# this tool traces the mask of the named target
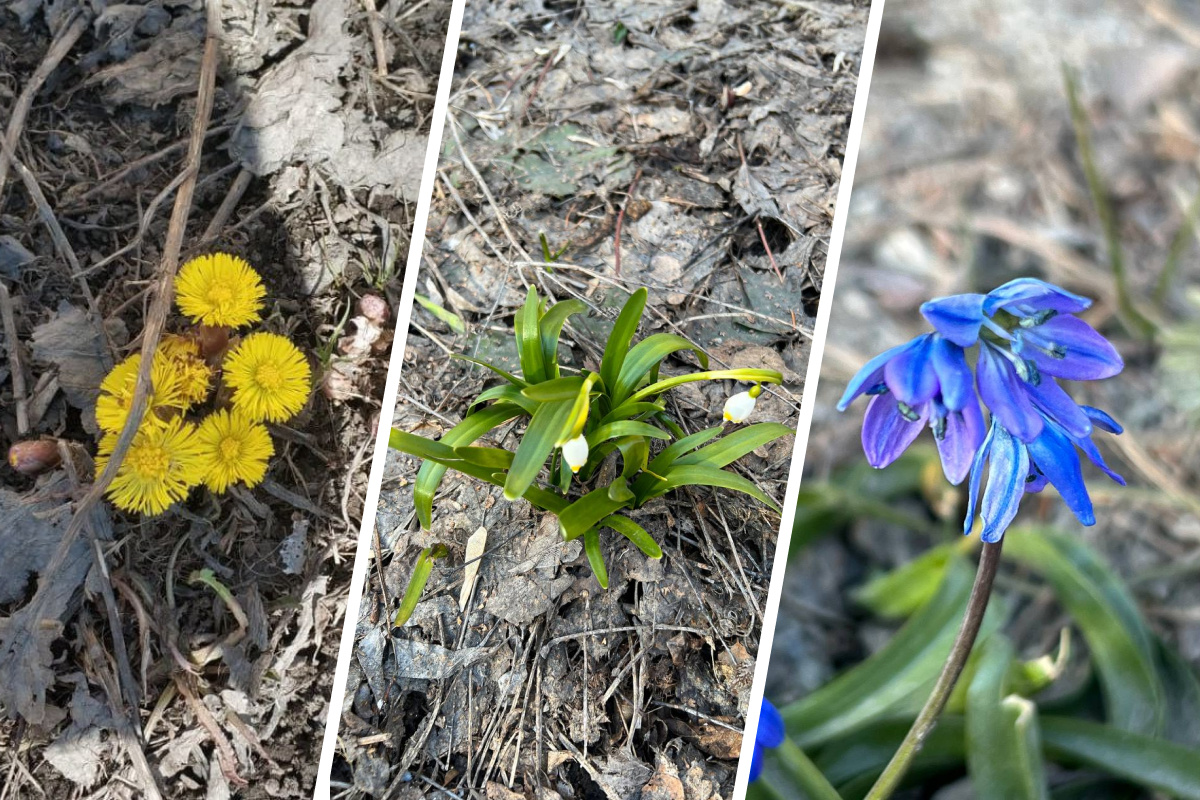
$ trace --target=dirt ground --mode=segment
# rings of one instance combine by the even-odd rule
[[[1125,490],[1085,467],[1099,522],[1083,529],[1054,495],[1027,498],[1018,522],[1045,521],[1077,533],[1125,578],[1155,630],[1200,667],[1200,627],[1194,614],[1200,595],[1194,576],[1200,557],[1200,501],[1195,492],[1200,465],[1195,376],[1200,264],[1192,232],[1179,233],[1199,188],[1200,112],[1195,103],[1200,21],[1180,4],[1132,2],[1045,4],[1015,0],[1000,3],[890,0],[885,15],[802,485],[815,486],[849,464],[864,463],[859,437],[862,405],[839,415],[834,406],[847,381],[868,358],[927,329],[916,308],[931,296],[992,288],[1016,276],[1040,276],[1098,300],[1088,319],[1117,345],[1127,364],[1119,378],[1072,387],[1078,401],[1110,410],[1127,429],[1123,436],[1097,439],[1106,459],[1131,482]],[[864,619],[850,594],[865,578],[909,561],[929,548],[933,539],[865,518],[842,536],[824,536],[791,559],[766,693],[781,704],[805,695],[882,646],[895,630]],[[1061,68],[1063,63],[1078,71],[1099,169],[1117,214],[1132,295],[1144,312],[1161,321],[1164,333],[1153,346],[1132,335],[1119,321],[1103,235],[1078,155]],[[1012,632],[1022,653],[1044,652],[1048,635],[1066,619],[1055,608],[1027,604]],[[1159,304],[1154,290],[1175,241],[1179,249],[1178,270]],[[915,500],[902,510],[924,515],[941,513]],[[964,500],[954,492],[948,504],[956,519]]]
[[[469,402],[493,377],[447,354],[464,353],[515,367],[510,321],[531,283],[556,299],[581,298],[592,310],[569,323],[570,363],[595,368],[616,307],[639,285],[651,292],[641,337],[660,329],[682,333],[706,348],[717,365],[771,367],[785,374],[784,387],[764,394],[754,419],[795,425],[867,16],[863,3],[565,2],[468,3],[418,293],[439,312],[415,306],[393,425],[433,437],[463,417]],[[576,543],[562,544],[554,520],[451,472],[440,489],[431,532],[421,532],[411,505],[416,460],[395,454],[388,464],[377,521],[378,546],[360,616],[333,779],[334,796],[541,798],[726,798],[732,787],[780,518],[742,495],[700,490],[673,493],[640,511],[636,519],[663,543],[665,558],[650,562],[621,539],[603,542],[612,586],[600,589]],[[448,545],[408,626],[396,632],[387,627],[420,549],[436,540]],[[674,394],[672,411],[688,431],[715,424],[729,386],[690,384]],[[738,468],[773,497],[782,499],[793,440],[787,437],[742,460]],[[466,538],[483,526],[489,535],[472,603],[459,612]],[[502,431],[506,447],[517,439],[510,426]]]
[[[309,5],[223,1],[216,92],[182,256],[222,249],[243,256],[262,273],[268,292],[263,328],[288,335],[310,357],[316,385],[307,407],[293,421],[272,427],[277,453],[263,485],[218,497],[200,491],[159,517],[143,519],[102,504],[56,570],[48,567],[74,509],[91,480],[96,392],[107,367],[139,347],[197,102],[206,23],[200,0],[136,5],[19,0],[0,4],[0,112],[29,181],[13,165],[0,189],[0,306],[5,322],[0,370],[0,446],[29,437],[54,436],[80,455],[77,473],[61,468],[34,479],[0,466],[0,708],[0,797],[146,798],[150,781],[171,798],[311,798],[385,373],[390,332],[363,319],[358,302],[369,293],[396,302],[449,12],[449,2],[382,3],[374,18],[350,0],[317,0]],[[205,569],[232,594],[230,605],[192,577]],[[22,126],[14,118],[26,91],[32,100]],[[26,613],[35,597],[48,601],[40,619]]]

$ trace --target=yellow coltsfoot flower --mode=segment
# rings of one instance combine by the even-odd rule
[[[723,413],[724,420],[735,424],[743,422],[753,413],[758,396],[762,393],[761,385],[757,384],[749,390],[738,393],[728,398],[724,406]]]
[[[589,451],[589,447],[585,436],[580,435],[565,442],[562,446],[562,456],[571,469],[573,473],[577,473],[587,462]]]
[[[106,492],[111,501],[121,509],[152,516],[161,513],[174,503],[185,498],[192,487],[200,483],[203,475],[203,457],[195,426],[178,417],[161,425],[144,427],[138,431]],[[108,463],[118,438],[118,434],[110,433],[101,440],[95,469],[99,475]]]
[[[190,337],[168,334],[162,338],[156,356],[156,366],[159,359],[166,362],[176,377],[182,401],[188,406],[202,403],[208,396],[211,389],[213,370],[202,356],[199,342]]]
[[[231,411],[219,410],[210,415],[200,423],[197,434],[202,449],[203,469],[203,481],[213,492],[224,493],[233,483],[242,482],[248,487],[256,486],[264,479],[269,459],[274,455],[274,447],[269,433],[265,426],[250,419],[240,411],[236,409]]]
[[[96,404],[96,421],[101,429],[108,432],[118,432],[125,426],[135,391],[137,375],[140,368],[141,354],[135,353],[115,366],[102,381]],[[147,408],[141,423],[141,427],[160,426],[177,411],[185,409],[188,405],[183,396],[178,375],[167,361],[156,359],[151,369],[152,387],[149,396]]]
[[[279,422],[285,421],[301,410],[307,401],[310,388],[310,371],[308,363],[299,349],[288,338],[272,333],[254,333],[242,340],[226,358],[224,364],[224,382],[233,389],[232,400],[234,407],[256,422],[266,421]]]
[[[212,326],[240,327],[260,320],[262,303],[266,290],[257,272],[243,259],[224,253],[214,253],[196,257],[182,266],[175,281],[176,299],[181,312],[194,322]]]

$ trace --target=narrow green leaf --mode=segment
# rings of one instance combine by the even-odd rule
[[[777,512],[780,510],[775,501],[759,489],[754,483],[738,474],[718,468],[701,465],[672,466],[663,476],[663,480],[656,483],[645,496],[639,496],[639,505],[652,497],[660,496],[673,489],[687,485],[702,485],[728,489],[748,494]]]
[[[787,435],[794,435],[795,429],[776,423],[765,422],[752,424],[737,430],[714,443],[678,459],[677,465],[696,464],[704,464],[717,467],[724,467],[761,446]]]
[[[593,528],[586,531],[583,535],[584,547],[587,558],[601,588],[608,590],[609,584],[607,570],[601,550],[598,530]]]
[[[775,751],[777,761],[794,785],[802,791],[807,800],[842,800],[839,794],[805,752],[790,739],[785,739],[781,746]]]
[[[563,534],[564,540],[569,541],[578,537],[614,512],[627,506],[629,501],[614,499],[605,487],[591,491],[573,502],[558,515]]]
[[[1200,686],[1195,669],[1175,648],[1158,639],[1158,659],[1159,673],[1164,689],[1164,696],[1170,699],[1167,708],[1167,718],[1164,730],[1164,737],[1179,744],[1200,748]]]
[[[601,520],[599,525],[611,529],[622,535],[635,545],[643,554],[654,559],[660,559],[663,553],[659,545],[649,533],[639,525],[626,517],[618,515],[611,515]]]
[[[418,603],[430,576],[434,560],[446,556],[449,551],[444,545],[439,543],[423,549],[418,558],[398,610],[393,620],[392,626],[396,628],[403,627],[410,618]]]
[[[1091,721],[1046,716],[1042,718],[1041,729],[1045,752],[1054,761],[1068,765],[1081,765],[1100,770],[1169,796],[1186,800],[1200,800],[1200,749],[1190,748]]]
[[[491,401],[511,403],[520,406],[526,413],[531,414],[536,410],[537,402],[524,395],[520,387],[510,384],[499,384],[483,391],[472,403],[468,413],[481,406]]]
[[[826,777],[847,800],[863,797],[889,761],[912,723],[912,716],[882,720],[830,741],[814,754],[814,761]],[[925,740],[908,773],[908,785],[917,784],[926,776],[936,776],[948,771],[961,774],[964,757],[965,730],[962,717],[943,714],[937,725]]]
[[[634,435],[622,437],[616,440],[616,447],[620,450],[623,462],[622,477],[629,481],[638,472],[646,467],[648,461],[649,447],[646,437]]]
[[[423,307],[448,326],[455,334],[464,334],[466,331],[466,326],[461,317],[439,305],[424,295],[416,293],[413,298]]]
[[[541,302],[535,287],[531,285],[528,290],[525,304],[516,314],[514,320],[514,329],[519,357],[524,378],[530,383],[539,383],[547,379],[539,331],[539,325],[541,313]]]
[[[597,428],[587,435],[587,440],[590,448],[596,446],[605,441],[627,436],[638,436],[656,439],[670,439],[669,434],[654,425],[642,422],[626,420],[607,424]]]
[[[877,615],[886,619],[902,619],[910,616],[926,604],[935,594],[952,559],[957,557],[958,546],[948,543],[930,549],[915,559],[864,583],[853,591],[854,600]]]
[[[644,288],[639,288],[629,297],[618,316],[607,341],[601,362],[600,375],[604,386],[611,397],[633,337],[636,332],[649,292]]]
[[[1048,800],[1049,795],[1038,732],[1036,709],[1030,701],[1007,694],[1006,679],[1015,657],[1015,650],[1008,638],[997,633],[983,645],[980,659],[966,693],[966,739],[968,768],[978,800]]]
[[[504,496],[510,501],[519,498],[533,483],[564,431],[572,405],[571,400],[542,403],[535,411],[516,451],[514,459],[504,484]]]
[[[529,385],[522,390],[522,394],[529,399],[540,403],[562,401],[575,399],[584,381],[581,376],[567,376],[553,379]]]
[[[676,460],[717,436],[723,430],[723,426],[715,426],[684,437],[671,444],[658,454],[649,464],[648,471],[661,475],[674,464]]]
[[[782,384],[782,375],[778,371],[762,369],[735,369],[731,370],[719,370],[699,372],[676,376],[653,383],[633,393],[623,402],[638,402],[685,383],[707,380],[729,380],[776,384]]]
[[[618,476],[609,485],[606,490],[610,499],[617,502],[625,503],[634,499],[634,495],[628,486],[627,480],[622,476]]]
[[[1046,578],[1082,633],[1092,655],[1103,689],[1108,718],[1116,727],[1148,735],[1156,735],[1162,731],[1166,711],[1162,687],[1156,671],[1154,642],[1134,599],[1121,581],[1089,548],[1076,538],[1046,528],[1017,528],[1006,533],[1006,557],[1023,564]]]
[[[472,357],[457,353],[451,355],[451,358],[469,362],[486,368],[504,378],[517,387],[522,388],[528,385],[526,381],[488,362]]]
[[[564,324],[570,315],[586,311],[586,306],[581,300],[571,299],[552,305],[541,318],[540,325],[540,345],[548,378],[559,378],[558,350],[559,341]]]
[[[613,399],[614,405],[618,405],[628,397],[649,374],[656,365],[669,355],[682,350],[690,350],[695,353],[703,368],[707,368],[708,358],[706,353],[687,339],[674,334],[658,333],[645,338],[629,350],[620,369],[615,386],[610,386],[609,393]]]
[[[454,447],[454,451],[461,459],[476,465],[499,471],[506,470],[510,467],[514,456],[512,452],[501,448],[466,446]]]
[[[632,403],[626,402],[607,413],[600,421],[601,425],[644,415],[654,414],[663,411],[664,406],[658,403]]]

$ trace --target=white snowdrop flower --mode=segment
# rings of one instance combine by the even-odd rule
[[[727,400],[724,406],[723,415],[724,420],[735,424],[743,422],[751,415],[756,405],[757,397],[761,392],[761,387],[757,385],[751,389],[731,396]]]
[[[589,450],[588,444],[585,436],[580,435],[565,442],[562,446],[562,454],[564,459],[570,467],[573,473],[577,473],[586,463],[588,458]]]

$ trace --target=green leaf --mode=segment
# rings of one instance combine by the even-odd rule
[[[619,314],[609,335],[602,358],[600,372],[602,382],[608,394],[612,395],[633,337],[636,331],[649,294],[644,287],[632,293]]]
[[[674,464],[677,459],[701,446],[719,434],[723,430],[723,426],[715,426],[684,437],[671,444],[658,454],[648,465],[648,471],[661,475]]]
[[[584,548],[590,565],[601,587],[607,590],[609,586],[608,574],[601,550],[598,530],[593,528],[586,531],[583,535]]]
[[[615,386],[606,385],[615,405],[618,405],[635,390],[641,381],[646,378],[653,368],[669,355],[682,350],[691,350],[695,352],[702,367],[707,368],[708,362],[707,354],[687,339],[674,334],[658,333],[647,337],[629,350],[620,369]]]
[[[717,467],[724,467],[761,446],[787,435],[794,435],[795,429],[777,423],[763,422],[749,425],[739,429],[715,442],[677,460],[677,464],[704,464]]]
[[[660,559],[663,553],[660,547],[651,535],[639,525],[626,517],[618,515],[611,515],[601,520],[599,525],[613,530],[625,537],[631,542],[645,555],[654,559]]]
[[[524,413],[520,406],[504,403],[497,403],[467,416],[458,424],[442,435],[440,443],[452,449],[456,446],[470,444],[507,421]],[[446,470],[446,466],[428,461],[419,468],[414,487],[414,505],[423,529],[430,529],[433,499]],[[389,443],[392,447],[423,457],[402,446],[403,438],[397,438],[398,431],[393,430],[390,435]],[[422,437],[412,437],[426,442]],[[421,446],[416,441],[411,446]]]
[[[611,500],[624,503],[634,499],[634,495],[628,486],[627,480],[623,476],[619,476],[607,486],[606,490]]]
[[[739,475],[719,468],[700,465],[674,466],[664,474],[662,480],[653,485],[648,494],[639,497],[639,505],[652,497],[660,496],[670,490],[684,485],[702,485],[728,489],[748,494],[777,512],[780,510],[777,504],[751,481]]]
[[[653,383],[637,391],[626,399],[625,402],[637,402],[661,393],[675,387],[686,383],[705,380],[733,380],[737,381],[778,384],[782,384],[782,375],[778,371],[762,369],[733,369],[698,372],[673,377]]]
[[[558,516],[565,542],[578,537],[614,512],[628,505],[628,500],[614,499],[606,487],[589,492],[567,506]]]
[[[528,290],[525,305],[515,314],[514,325],[518,354],[524,378],[530,383],[539,383],[546,380],[547,376],[539,331],[539,325],[541,313],[541,302],[535,287],[531,285]]]
[[[534,481],[551,453],[565,431],[573,400],[542,403],[535,411],[516,451],[514,459],[504,484],[504,496],[510,501],[519,498]]]
[[[523,388],[529,384],[524,380],[508,372],[483,360],[460,354],[452,354],[451,358],[469,362],[486,368],[504,378],[517,387]]]
[[[814,761],[828,779],[847,800],[863,797],[890,760],[912,723],[912,717],[882,720],[832,740],[815,753]],[[924,777],[949,771],[961,773],[964,757],[965,730],[962,717],[943,714],[937,725],[925,740],[908,773],[907,785],[918,784]]]
[[[1092,551],[1076,538],[1044,528],[1017,528],[1006,533],[1006,556],[1043,575],[1053,587],[1058,598],[1080,629],[1092,655],[1102,686],[1108,718],[1116,726],[1133,732],[1155,735],[1162,731],[1166,712],[1162,687],[1156,671],[1154,642],[1133,598],[1123,584]]]
[[[582,380],[574,399],[563,438],[556,444],[560,446],[570,439],[575,438],[582,434],[588,418],[588,413],[590,409],[592,388],[599,379],[598,373],[589,372]]]
[[[570,400],[574,401],[584,381],[581,376],[568,376],[549,380],[527,386],[522,390],[522,394],[529,399],[541,403]]]
[[[1036,708],[1029,700],[1007,694],[1006,679],[1015,656],[1013,644],[1004,635],[994,635],[983,645],[979,663],[967,690],[966,703],[966,738],[968,767],[977,800],[1050,800],[1038,732]]]
[[[476,465],[499,471],[507,470],[511,466],[514,456],[512,452],[501,448],[466,446],[454,447],[454,453],[463,460]]]
[[[631,403],[627,402],[610,411],[601,419],[600,424],[602,425],[639,416],[658,413],[664,410],[664,406],[658,403]]]
[[[456,314],[439,305],[424,295],[416,293],[413,298],[423,307],[444,323],[455,333],[460,335],[466,333],[466,327],[462,319]]]
[[[791,740],[786,738],[781,746],[775,750],[775,758],[785,774],[790,778],[793,785],[801,790],[808,800],[843,800],[825,776],[804,751]]]
[[[1091,721],[1046,716],[1040,723],[1045,752],[1053,760],[1068,765],[1081,765],[1100,770],[1172,797],[1188,800],[1200,800],[1200,750],[1186,747]]]
[[[1182,745],[1200,746],[1200,685],[1194,668],[1172,646],[1157,640],[1159,673],[1164,689],[1164,696],[1170,699],[1166,709],[1168,715],[1164,731],[1165,738]]]
[[[627,436],[637,436],[656,439],[670,439],[669,434],[656,426],[642,422],[626,420],[607,424],[597,428],[587,435],[589,448],[596,446],[605,441]]]
[[[404,626],[410,618],[417,605],[430,576],[434,560],[446,556],[449,551],[445,546],[439,543],[425,548],[420,553],[406,589],[399,608],[393,620],[392,626],[396,628]]]
[[[950,564],[937,594],[894,635],[886,645],[869,658],[846,671],[805,697],[781,710],[789,731],[801,747],[808,747],[841,735],[888,715],[890,710],[930,687],[945,660],[960,623],[973,579],[973,571],[964,559],[956,558]]]
[[[552,305],[541,318],[540,325],[540,345],[548,378],[559,378],[558,348],[561,331],[566,320],[572,314],[584,312],[587,307],[581,300],[571,299]]]
[[[484,405],[491,401],[510,403],[520,406],[527,413],[531,415],[539,404],[525,395],[520,387],[512,384],[500,384],[483,391],[471,404],[468,413],[472,412],[476,407]]]
[[[620,450],[623,462],[622,477],[629,480],[638,472],[646,467],[648,461],[649,447],[646,437],[640,436],[625,436],[616,440],[616,447]]]
[[[957,557],[958,546],[948,543],[930,549],[917,558],[866,582],[853,591],[852,596],[857,603],[886,619],[902,619],[910,616],[926,604],[936,593],[951,560]]]

